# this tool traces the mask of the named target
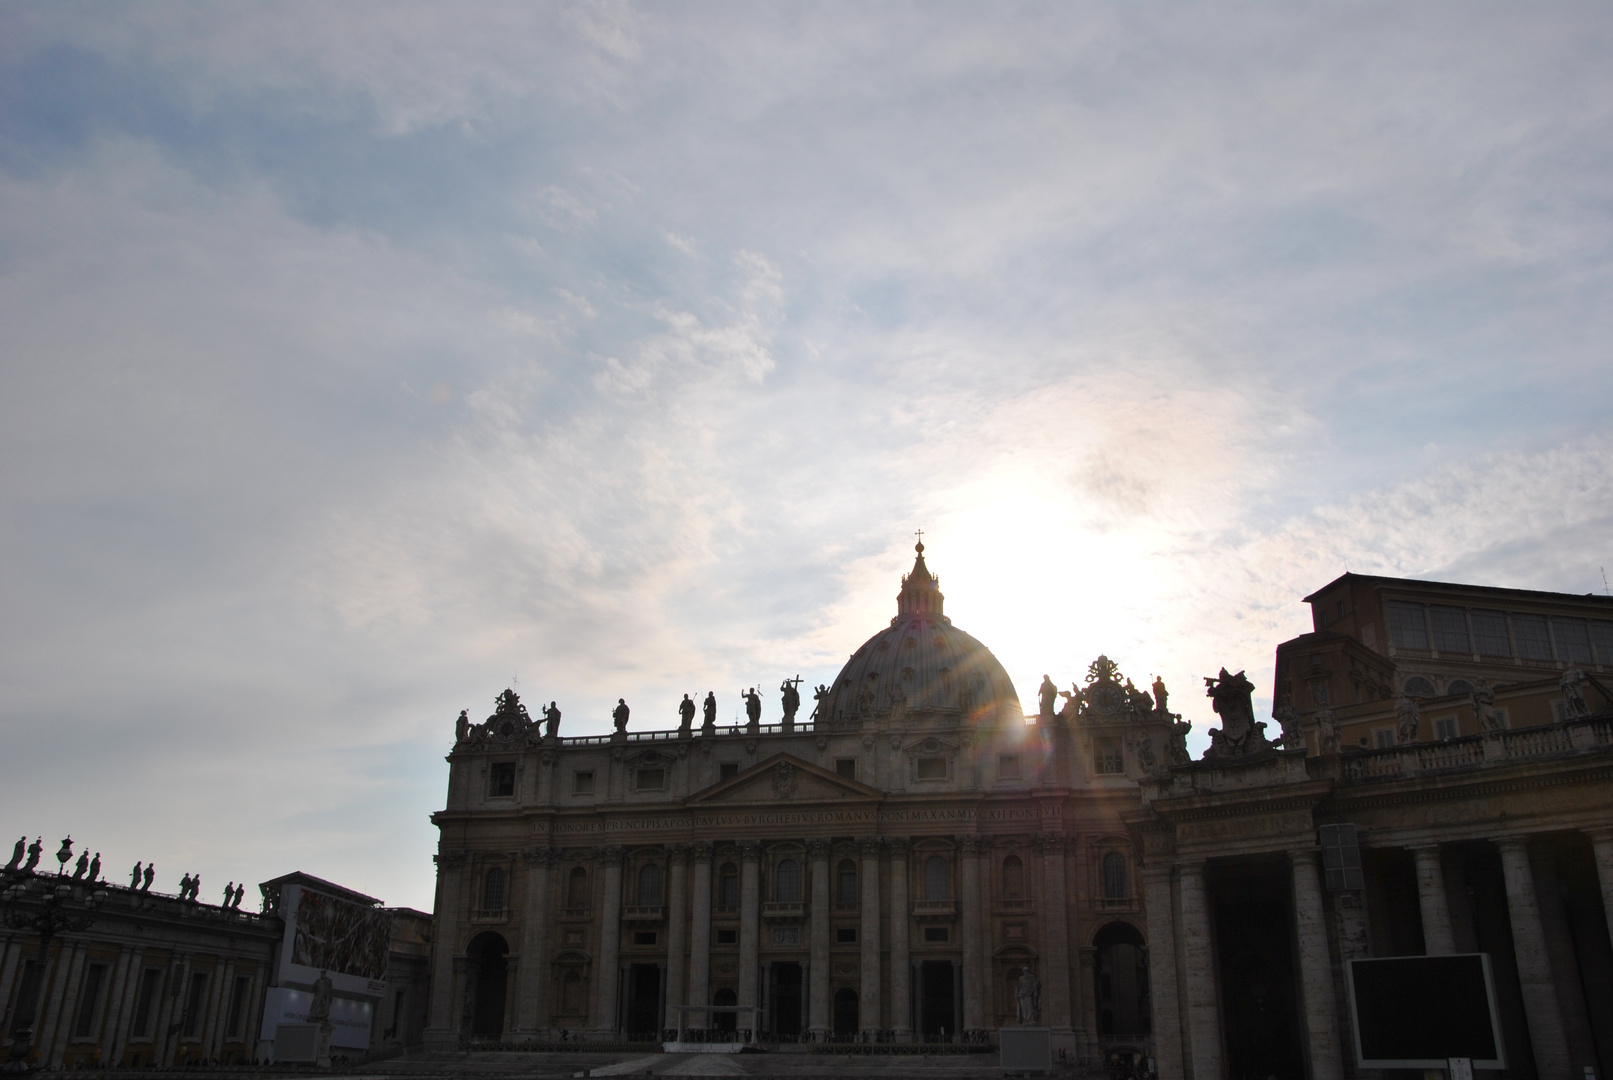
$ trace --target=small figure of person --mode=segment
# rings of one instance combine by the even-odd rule
[[[702,728],[702,735],[714,735],[716,728],[716,718],[717,706],[714,691],[708,691],[703,703],[702,710],[703,719]]]
[[[90,883],[95,883],[100,879],[101,863],[100,853],[96,852],[88,867],[88,871],[87,878]]]
[[[468,717],[468,710],[461,710],[455,724],[455,737],[456,745],[464,742],[468,739],[471,723]]]
[[[142,879],[141,892],[149,892],[153,884],[155,875],[154,864],[147,864],[142,875]]]
[[[747,728],[749,734],[758,734],[761,710],[761,699],[754,686],[741,695],[745,701],[745,708],[748,721]]]
[[[615,729],[618,734],[626,734],[630,711],[623,698],[618,698],[618,704],[612,712],[612,717],[615,724]]]
[[[143,868],[141,861],[137,861],[133,868],[129,888],[132,890],[138,889],[140,882]]]
[[[556,702],[552,700],[542,711],[546,724],[545,737],[551,739],[557,738],[561,716],[561,712],[557,707]]]
[[[692,732],[692,723],[696,707],[689,694],[685,693],[678,706],[679,724],[678,730],[681,737],[686,737]]]

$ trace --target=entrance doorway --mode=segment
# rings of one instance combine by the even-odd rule
[[[1220,974],[1228,1074],[1232,1076],[1303,1076],[1306,1070],[1299,1035],[1301,1025],[1297,1004],[1301,998],[1294,955],[1289,870],[1286,860],[1280,863],[1256,863],[1225,866],[1211,884]]]
[[[925,1041],[952,1041],[957,1033],[955,985],[955,968],[950,960],[926,960],[919,963],[920,1011],[920,1033]]]
[[[797,962],[775,962],[770,965],[769,1012],[770,1029],[776,1037],[792,1040],[798,1039],[802,1031],[803,977],[802,966]]]
[[[506,999],[508,945],[500,935],[490,931],[477,935],[466,948],[466,978],[471,991],[468,1013],[470,1035],[499,1037],[503,1034]]]
[[[733,1012],[720,1012],[711,1015],[709,1026],[717,1031],[726,1032],[733,1032],[737,1030],[737,1014]],[[732,988],[721,988],[715,992],[711,1004],[721,1006],[732,1006],[737,1005],[737,994]]]
[[[1135,928],[1125,923],[1115,922],[1102,927],[1094,938],[1096,954],[1094,967],[1096,1008],[1099,1033],[1104,1036],[1144,1036],[1150,1031],[1150,1008],[1143,938]]]
[[[627,1006],[624,1026],[629,1036],[654,1036],[660,1031],[661,973],[659,965],[636,963],[629,966],[627,974]]]
[[[858,1031],[858,995],[856,990],[848,987],[837,991],[833,999],[833,1032],[836,1037],[845,1038],[854,1037]]]

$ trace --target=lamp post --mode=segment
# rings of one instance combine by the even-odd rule
[[[107,900],[107,892],[99,882],[73,883],[60,874],[54,883],[48,878],[29,873],[14,878],[9,886],[0,892],[4,924],[14,930],[31,931],[39,935],[33,978],[21,988],[10,1060],[3,1068],[7,1071],[25,1071],[27,1055],[33,1039],[35,1019],[44,978],[49,945],[53,936],[62,931],[84,931],[95,922],[98,908]]]

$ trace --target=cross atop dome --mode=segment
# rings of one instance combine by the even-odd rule
[[[938,587],[938,577],[930,573],[924,559],[925,546],[922,542],[922,530],[917,530],[919,540],[915,546],[916,556],[912,571],[903,577],[901,589],[898,596],[898,618],[918,616],[942,617],[944,598]]]

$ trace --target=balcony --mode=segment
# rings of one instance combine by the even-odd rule
[[[767,902],[762,905],[762,917],[767,921],[787,922],[800,921],[806,913],[806,903],[799,901],[784,901],[780,902]]]
[[[578,907],[569,907],[562,909],[561,920],[569,922],[587,922],[592,920],[592,909],[583,905]]]
[[[920,921],[937,921],[953,919],[956,915],[956,902],[950,899],[945,900],[926,900],[918,901],[913,904],[913,917]]]
[[[1137,909],[1138,903],[1136,897],[1102,897],[1095,902],[1098,909],[1104,911],[1133,911]]]
[[[994,901],[992,906],[994,914],[1017,914],[1028,913],[1034,909],[1029,899],[1021,897],[1011,897],[1009,898],[999,898]]]
[[[658,923],[664,921],[665,915],[665,908],[661,905],[630,905],[623,908],[622,917],[623,922],[650,923]]]

